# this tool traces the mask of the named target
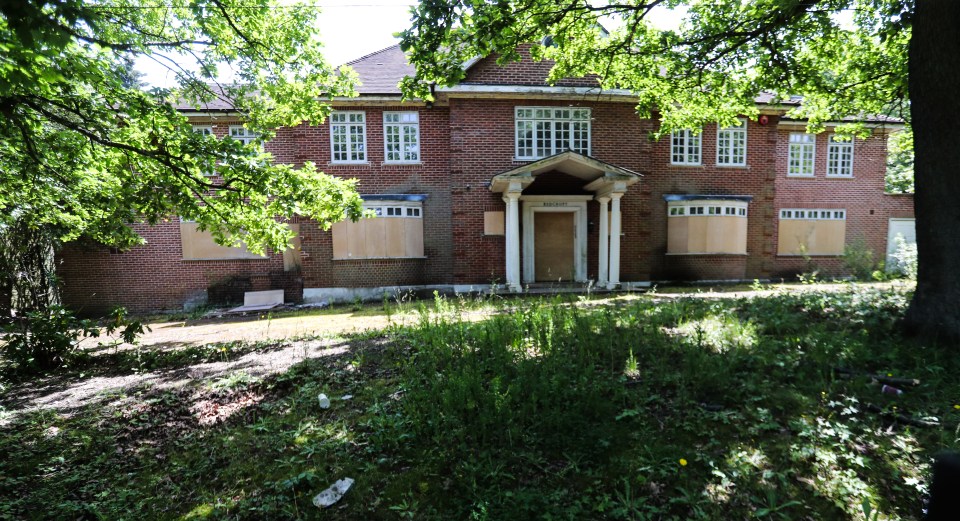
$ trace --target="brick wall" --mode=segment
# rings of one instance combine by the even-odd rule
[[[803,127],[780,127],[778,131],[776,150],[777,172],[775,187],[774,213],[771,219],[773,235],[770,244],[776,249],[780,208],[805,208],[846,209],[846,244],[860,242],[873,253],[876,261],[884,261],[887,245],[888,222],[890,218],[913,217],[913,196],[884,194],[884,182],[887,134],[880,128],[868,139],[854,139],[853,178],[826,178],[829,131],[816,136],[814,178],[787,177],[788,140],[790,132],[803,132]],[[842,258],[818,256],[807,259],[778,255],[775,250],[770,276],[791,279],[798,273],[815,269],[824,275],[846,275]]]
[[[488,191],[492,176],[526,163],[515,161],[515,106],[572,106],[592,108],[592,157],[642,174],[644,178],[622,197],[621,281],[790,277],[811,267],[805,259],[776,255],[779,208],[842,208],[847,211],[846,242],[861,239],[880,261],[885,254],[888,218],[913,216],[913,197],[883,194],[887,134],[877,131],[873,137],[855,140],[853,179],[826,179],[827,134],[816,137],[816,175],[812,178],[787,178],[788,133],[803,129],[784,125],[773,115],[765,126],[751,120],[747,126],[747,164],[743,167],[716,167],[716,125],[707,126],[701,135],[702,165],[671,166],[669,138],[654,143],[647,137],[659,127],[656,119],[639,119],[631,102],[595,101],[586,96],[573,101],[526,99],[519,95],[515,99],[451,98],[430,108],[374,105],[343,105],[344,110],[365,110],[367,163],[359,165],[331,164],[329,124],[282,129],[266,147],[281,162],[299,165],[311,161],[328,174],[357,179],[362,194],[427,194],[423,205],[424,259],[333,260],[331,233],[308,221],[301,222],[302,272],[286,274],[279,254],[264,260],[182,261],[178,223],[136,228],[149,242],[124,254],[70,247],[60,258],[67,304],[92,312],[120,303],[138,311],[180,307],[186,300],[207,289],[283,287],[289,301],[301,298],[300,288],[504,282],[505,237],[483,235],[483,212],[505,210],[500,194]],[[747,255],[666,255],[667,209],[664,194],[751,195],[748,211]],[[385,164],[382,113],[386,110],[417,110],[420,116],[421,163],[413,165]],[[498,68],[494,58],[482,59],[470,69],[465,84],[541,85],[551,64],[522,61]],[[596,278],[598,270],[598,204],[588,203],[588,278]],[[573,193],[577,180],[556,176],[538,181],[530,190],[539,193]],[[842,274],[844,269],[841,257],[816,257],[814,261],[823,274]],[[214,126],[215,135],[224,136],[233,118],[207,119],[196,122]],[[559,85],[596,86],[595,78],[562,80]]]

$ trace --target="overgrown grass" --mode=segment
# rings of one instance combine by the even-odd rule
[[[418,322],[355,338],[351,352],[338,358],[309,360],[280,375],[258,379],[239,373],[176,392],[140,389],[67,417],[44,411],[20,417],[0,431],[0,518],[363,519],[863,519],[866,505],[886,519],[919,519],[931,454],[957,445],[958,358],[951,348],[919,344],[899,336],[896,327],[910,296],[902,289],[875,290],[853,285],[840,292],[785,293],[763,298],[710,300],[690,297],[644,297],[601,304],[581,299],[495,301],[493,315],[477,317],[477,303],[453,299],[420,304]],[[919,378],[922,384],[898,396],[884,394],[865,376],[841,379],[836,370]],[[339,505],[322,511],[309,504],[315,494],[343,476],[357,481]],[[896,422],[895,416],[938,418],[938,425],[918,428]],[[206,426],[197,418],[207,411],[236,411],[217,425]],[[319,392],[333,398],[330,410],[317,405]]]

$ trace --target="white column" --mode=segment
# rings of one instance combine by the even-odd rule
[[[609,249],[608,244],[609,230],[608,204],[610,197],[598,197],[597,200],[599,204],[599,246],[598,269],[598,286],[606,286],[608,277]]]
[[[505,254],[506,260],[506,280],[508,288],[513,291],[521,291],[520,276],[519,209],[519,202],[520,192],[506,192],[503,199],[506,204],[506,250]]]
[[[620,283],[619,277],[620,271],[620,244],[621,222],[620,199],[623,193],[611,193],[611,222],[610,227],[609,266],[608,280],[607,289],[615,289]]]

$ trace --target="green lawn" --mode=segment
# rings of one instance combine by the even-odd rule
[[[895,330],[911,296],[905,289],[852,286],[836,291],[789,292],[739,299],[654,295],[598,302],[583,298],[470,301],[441,299],[390,312],[420,311],[419,322],[346,338],[350,348],[342,355],[308,360],[283,373],[259,379],[242,372],[161,392],[146,385],[67,414],[45,411],[9,416],[0,431],[0,519],[435,519],[439,520],[608,519],[863,519],[865,506],[881,519],[919,519],[932,455],[957,446],[960,396],[960,359],[954,349],[906,340]],[[357,480],[340,503],[323,511],[310,504],[314,495],[344,476]],[[867,374],[920,379],[900,396],[883,393]],[[318,406],[319,392],[334,398],[328,410]],[[497,311],[488,317],[475,311],[492,306]]]

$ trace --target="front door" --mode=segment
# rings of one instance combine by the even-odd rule
[[[535,281],[573,281],[575,276],[575,212],[544,212],[534,212],[534,249]]]

